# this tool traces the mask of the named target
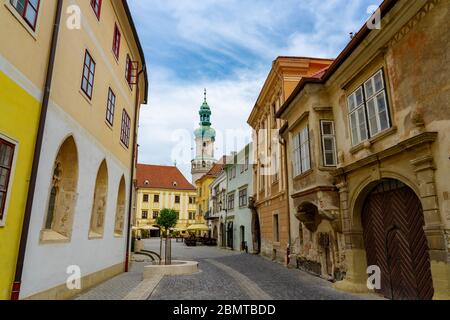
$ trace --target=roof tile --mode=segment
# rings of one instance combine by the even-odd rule
[[[190,190],[194,191],[197,189],[186,179],[178,168],[174,166],[164,166],[154,165],[138,164],[136,173],[137,179],[137,187],[140,188],[171,189],[172,190]]]

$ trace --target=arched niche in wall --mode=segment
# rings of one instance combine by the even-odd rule
[[[41,242],[48,242],[69,241],[72,233],[72,227],[77,197],[78,171],[78,152],[74,138],[70,135],[62,144],[59,150],[54,163],[48,197],[47,208],[43,229],[40,238]]]
[[[125,191],[126,193],[125,186],[125,178],[122,176],[119,186],[117,200],[116,212],[115,223],[114,233],[116,237],[121,237],[123,234],[124,225],[125,217]]]
[[[103,237],[104,228],[106,212],[107,201],[108,187],[108,170],[107,165],[105,160],[103,160],[98,170],[95,186],[94,193],[94,198],[92,207],[90,227],[89,234],[89,238],[92,239],[99,238]]]

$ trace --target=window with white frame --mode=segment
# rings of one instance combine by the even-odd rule
[[[235,197],[235,193],[234,192],[229,194],[228,193],[227,202],[228,202],[227,209],[230,210],[234,210]]]
[[[321,120],[321,134],[322,142],[323,160],[324,166],[337,166],[336,143],[334,124],[334,121],[325,120]]]
[[[308,126],[303,129],[296,135],[294,136],[293,141],[293,164],[294,176],[297,176],[311,169],[310,149],[309,130]]]
[[[353,92],[348,98],[349,119],[352,137],[352,141],[353,145],[357,145],[366,140],[389,128],[391,126],[389,116],[387,98],[383,70],[379,70],[379,71]]]
[[[244,189],[239,190],[239,207],[242,207],[247,206],[248,202],[247,192],[247,188],[242,188]]]
[[[37,18],[39,10],[40,2],[40,0],[10,0],[9,2],[17,11],[23,18],[26,22],[33,30],[33,32],[36,28]]]

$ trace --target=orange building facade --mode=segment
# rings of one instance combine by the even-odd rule
[[[287,180],[286,174],[287,170],[285,143],[279,136],[279,131],[285,124],[284,120],[276,119],[275,114],[289,97],[301,79],[316,74],[331,64],[333,60],[299,57],[278,57],[274,62],[271,70],[248,120],[249,125],[253,128],[254,154],[255,163],[253,176],[254,194],[251,200],[253,212],[252,230],[254,235],[253,239],[255,251],[269,258],[283,262],[287,262],[288,251],[290,240]]]

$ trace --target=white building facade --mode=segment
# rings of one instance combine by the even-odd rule
[[[226,190],[226,202],[221,213],[220,222],[222,229],[222,243],[226,247],[238,251],[245,251],[251,253],[254,251],[252,237],[252,213],[249,207],[249,202],[250,198],[253,193],[253,176],[251,162],[252,164],[252,144],[249,144],[226,163],[229,163],[225,166]]]

